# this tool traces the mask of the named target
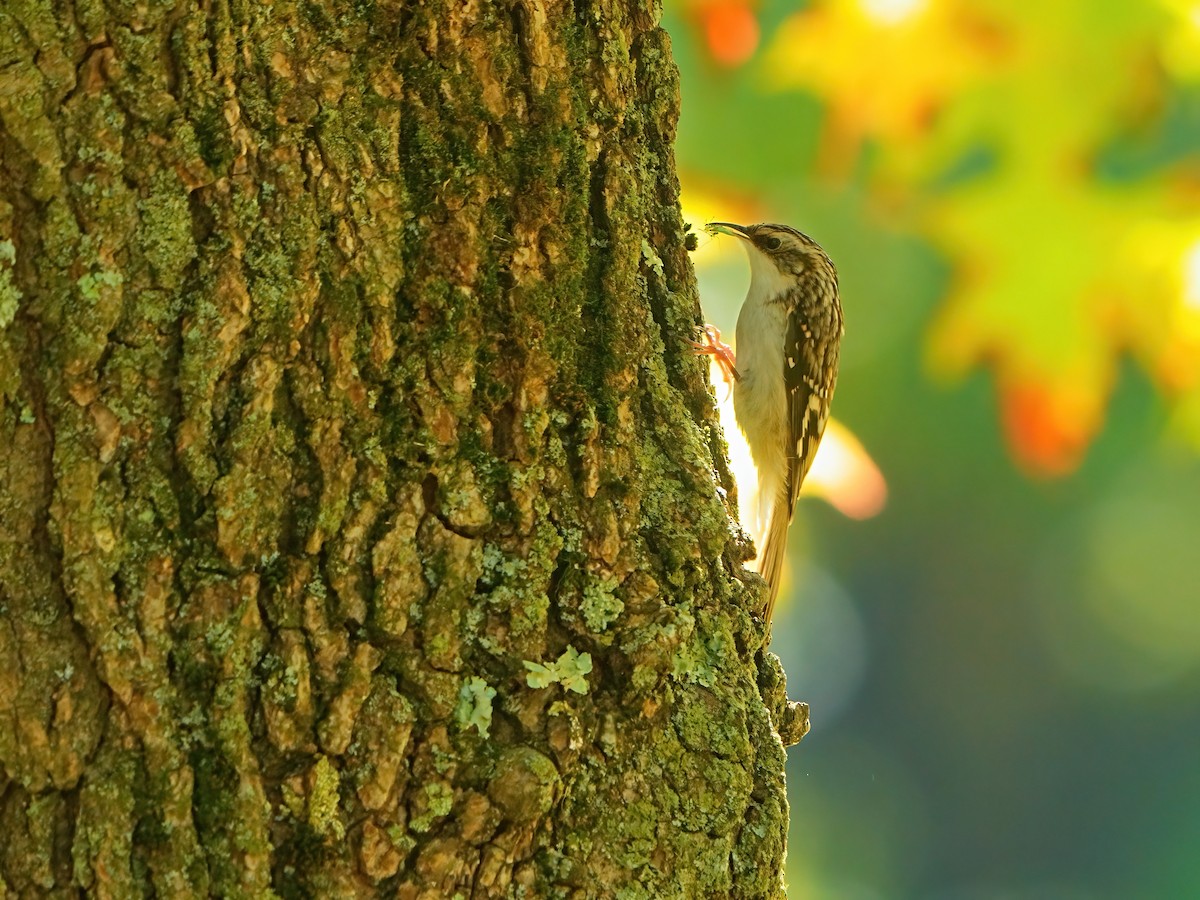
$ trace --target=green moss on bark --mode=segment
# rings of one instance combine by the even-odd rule
[[[699,316],[671,160],[679,85],[655,8],[603,0],[572,7],[520,0],[512,6],[219,2],[180,11],[174,4],[14,3],[0,17],[0,482],[1,728],[3,876],[13,891],[178,896],[560,896],[602,885],[619,897],[779,897],[786,808],[779,731],[796,740],[807,723],[761,647],[756,593],[738,574],[745,542],[730,516],[732,491],[705,373],[684,344]],[[525,660],[554,675],[531,687]]]

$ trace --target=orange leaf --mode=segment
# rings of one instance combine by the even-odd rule
[[[1052,477],[1067,474],[1078,466],[1091,440],[1099,430],[1105,398],[1079,385],[1061,384],[1040,381],[1007,385],[1001,388],[1002,419],[1008,441],[1016,460],[1033,474]]]
[[[756,17],[750,8],[737,0],[715,0],[704,5],[698,10],[706,42],[714,60],[724,66],[732,68],[741,65],[751,58],[759,45],[760,31]]]

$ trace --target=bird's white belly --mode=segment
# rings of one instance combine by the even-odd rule
[[[783,360],[783,348],[787,323],[785,310],[780,303],[769,303],[756,295],[753,288],[741,310],[736,328],[736,366],[741,377],[734,386],[734,404],[737,421],[748,442],[759,475],[760,509],[765,511],[784,488],[786,476],[784,445],[788,425]]]

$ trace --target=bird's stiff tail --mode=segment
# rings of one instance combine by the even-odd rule
[[[766,631],[769,640],[772,616],[780,586],[781,573],[787,547],[787,536],[791,518],[787,502],[783,500],[777,500],[772,506],[767,519],[767,527],[759,555],[758,572],[766,580],[768,587],[768,597],[765,615]]]

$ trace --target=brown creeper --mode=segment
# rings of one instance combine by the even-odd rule
[[[752,281],[738,317],[736,332],[737,357],[706,327],[706,343],[696,345],[699,352],[713,355],[734,380],[733,397],[737,421],[749,445],[758,473],[760,527],[763,533],[757,567],[769,587],[766,621],[769,626],[778,591],[787,535],[799,489],[810,468],[825,428],[837,377],[843,320],[835,265],[817,243],[803,233],[782,224],[739,225],[718,222],[707,224],[706,231],[736,236],[744,241],[751,265]]]

